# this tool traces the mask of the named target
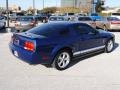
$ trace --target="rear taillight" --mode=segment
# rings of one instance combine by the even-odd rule
[[[28,25],[33,26],[35,26],[33,25],[37,22],[33,21],[30,21],[32,22]]]
[[[17,22],[15,25],[16,26],[18,26]]]
[[[35,24],[31,22],[29,25],[32,26]]]
[[[24,44],[24,49],[30,51],[34,51],[34,43],[29,41],[26,41]]]
[[[111,24],[120,24],[120,21],[111,21]]]

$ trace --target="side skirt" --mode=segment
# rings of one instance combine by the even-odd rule
[[[83,58],[87,56],[95,55],[105,51],[105,47],[103,47],[103,48],[90,51],[89,52],[81,53],[75,55],[74,53],[73,55],[73,60],[76,59]]]

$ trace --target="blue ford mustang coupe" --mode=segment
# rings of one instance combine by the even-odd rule
[[[88,54],[91,54],[97,51],[102,50],[103,50],[108,53],[112,51],[114,47],[114,35],[108,32],[101,30],[97,30],[86,24],[75,22],[57,22],[55,23],[47,23],[29,30],[25,32],[19,33],[15,33],[11,38],[11,40],[9,44],[10,49],[13,55],[20,59],[29,63],[30,64],[47,64],[51,65],[57,69],[59,70],[63,70],[67,68],[69,65],[73,57],[76,57]]]

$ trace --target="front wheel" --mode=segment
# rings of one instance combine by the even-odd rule
[[[114,42],[111,38],[106,44],[105,50],[108,54],[109,53],[113,50],[114,46]]]
[[[54,59],[54,61],[52,65],[54,67],[59,70],[63,70],[67,68],[69,66],[71,59],[71,55],[69,51],[67,50],[63,50],[59,52],[58,53]]]

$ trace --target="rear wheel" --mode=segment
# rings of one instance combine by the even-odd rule
[[[52,65],[53,67],[59,70],[63,70],[67,68],[69,66],[71,59],[71,55],[69,51],[67,50],[63,50],[59,52],[58,53],[54,59],[54,61]]]
[[[114,46],[114,42],[111,38],[106,44],[105,50],[108,54],[109,53],[113,50]]]

